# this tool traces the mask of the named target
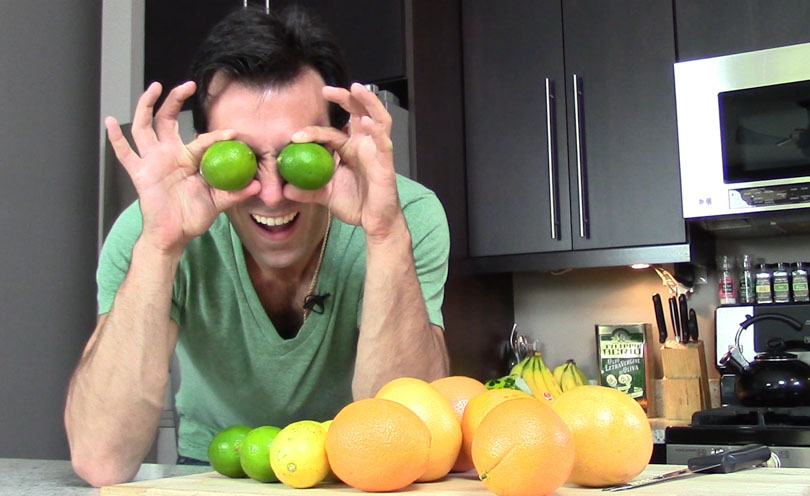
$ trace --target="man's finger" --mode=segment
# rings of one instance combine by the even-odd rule
[[[222,130],[218,130],[200,135],[186,146],[186,150],[190,154],[190,158],[195,165],[198,165],[206,150],[213,144],[218,141],[234,139],[236,136],[236,131],[231,129],[226,129]]]
[[[351,94],[363,107],[366,114],[371,117],[374,121],[382,126],[386,132],[390,132],[392,124],[392,118],[376,94],[369,90],[359,83],[356,83],[351,86]]]
[[[104,121],[110,143],[116,156],[119,161],[130,175],[135,172],[136,162],[139,158],[133,150],[124,136],[119,124],[115,118],[111,117],[107,117]]]
[[[173,88],[155,115],[155,128],[158,140],[179,139],[177,119],[184,103],[194,92],[196,87],[195,83],[190,81]]]
[[[145,149],[153,145],[158,141],[152,126],[152,118],[154,109],[154,105],[162,91],[162,87],[160,83],[154,81],[141,96],[138,101],[133,117],[132,126],[132,135],[139,152],[143,153]]]

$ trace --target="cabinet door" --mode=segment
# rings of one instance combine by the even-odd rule
[[[670,0],[565,0],[563,6],[569,137],[568,142],[574,249],[608,248],[678,243],[685,241],[685,224],[682,218],[676,128],[673,65],[675,57],[672,6]],[[573,82],[576,76],[580,96],[575,103]]]
[[[731,54],[794,44],[810,42],[810,2],[791,0],[675,0],[675,11],[678,40],[678,60],[687,60]]]
[[[462,2],[463,58],[464,62],[466,155],[470,256],[500,255],[562,250],[571,249],[568,196],[564,91],[561,11],[559,2],[528,0],[511,0],[507,2],[486,1]],[[552,89],[551,112],[547,114],[546,79]],[[549,129],[553,144],[549,148]]]

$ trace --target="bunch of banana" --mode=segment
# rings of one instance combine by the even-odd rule
[[[588,384],[588,380],[585,374],[576,364],[575,360],[569,359],[564,363],[554,368],[553,375],[561,387],[562,391],[567,391],[583,384]]]
[[[551,370],[545,364],[539,351],[534,351],[511,369],[510,375],[518,375],[524,379],[532,393],[536,398],[550,401],[562,394],[562,390],[555,379]]]

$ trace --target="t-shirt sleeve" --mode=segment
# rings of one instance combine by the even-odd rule
[[[444,290],[448,272],[450,237],[445,211],[437,197],[432,192],[420,196],[408,204],[403,206],[404,211],[411,235],[415,267],[425,302],[430,322],[444,329],[442,310]]]
[[[116,220],[104,241],[100,254],[96,275],[98,315],[107,314],[111,309],[117,292],[129,269],[134,245],[142,231],[142,218],[138,202],[136,201],[124,210]],[[171,319],[178,321],[179,310],[173,300],[171,310]]]

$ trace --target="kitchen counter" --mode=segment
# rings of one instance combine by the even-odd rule
[[[81,496],[90,495],[95,496],[99,494],[99,490],[88,485],[75,474],[69,461],[59,460],[4,459],[0,457],[0,495],[53,496]],[[211,471],[209,466],[143,464],[133,480],[138,481],[143,481],[183,475],[189,475]]]
[[[635,489],[627,495],[661,494],[674,495],[743,495],[752,496],[773,494],[774,488],[779,487],[780,496],[810,496],[810,469],[759,468],[732,474],[697,475],[666,483]],[[260,484],[244,479],[227,479],[211,472],[209,466],[186,466],[143,464],[135,478],[137,483],[105,488],[109,494],[138,494],[145,490],[152,494],[199,494],[200,483],[209,494],[248,494],[301,495],[304,491],[292,489],[280,484]],[[98,495],[100,491],[87,485],[75,475],[69,461],[10,459],[0,459],[0,494],[39,496],[61,495],[70,496]],[[409,486],[409,493],[420,492],[424,494],[449,495],[473,494],[492,495],[477,479],[473,472],[461,474],[455,474],[440,482]],[[308,490],[309,494],[367,494],[340,484],[333,483]],[[557,491],[559,495],[607,494],[598,489],[587,489],[567,486]],[[654,475],[682,466],[650,465],[642,476]],[[173,480],[165,478],[187,475]]]

